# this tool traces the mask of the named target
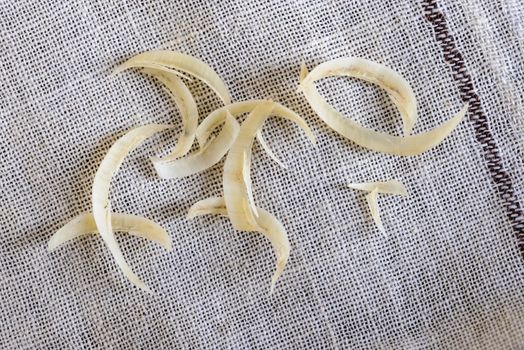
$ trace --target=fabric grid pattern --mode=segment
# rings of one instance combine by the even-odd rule
[[[284,0],[257,2],[238,1],[83,1],[69,2],[0,0],[0,187],[2,195],[0,213],[0,349],[61,348],[84,349],[270,349],[524,349],[524,83],[524,6],[520,1],[430,0],[384,2]],[[302,115],[319,138],[315,148],[294,124],[271,118],[264,127],[264,137],[290,170],[280,169],[255,145],[252,172],[256,204],[275,214],[286,228],[291,246],[291,256],[273,295],[268,294],[275,259],[270,245],[261,235],[234,231],[228,219],[210,216],[187,221],[187,210],[195,201],[222,194],[222,162],[203,173],[179,180],[160,180],[148,158],[169,150],[181,129],[180,116],[173,101],[157,82],[133,70],[112,77],[111,69],[133,55],[151,49],[173,49],[198,57],[215,69],[229,87],[233,100],[272,98]],[[431,129],[456,113],[465,102],[471,103],[468,116],[439,147],[416,157],[397,157],[368,151],[343,139],[321,122],[296,89],[301,61],[311,68],[326,60],[344,56],[361,56],[392,67],[410,82],[418,99],[419,119],[413,133]],[[96,168],[113,142],[131,127],[151,123],[173,123],[177,128],[154,137],[128,156],[112,184],[111,202],[114,211],[142,215],[164,226],[173,238],[173,252],[125,233],[116,235],[129,264],[156,293],[150,296],[131,285],[121,274],[100,237],[89,236],[71,241],[50,254],[45,248],[51,235],[74,216],[91,210],[90,191]],[[368,127],[401,135],[400,115],[386,95],[375,87],[353,79],[331,78],[319,82],[319,90],[336,108]],[[379,200],[387,239],[377,230],[369,214],[363,193],[346,188],[345,183],[401,179],[410,196],[381,196]],[[198,105],[201,119],[222,104],[212,91],[199,81],[188,83]]]

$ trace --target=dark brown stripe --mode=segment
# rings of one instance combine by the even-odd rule
[[[524,215],[520,204],[516,196],[510,176],[504,168],[497,145],[490,130],[487,117],[482,109],[480,99],[475,90],[472,79],[466,68],[463,56],[458,50],[453,37],[449,31],[445,16],[438,8],[436,0],[422,0],[425,18],[432,24],[436,39],[442,48],[444,59],[451,67],[453,80],[457,83],[462,101],[469,104],[469,116],[474,128],[476,139],[482,146],[482,151],[498,195],[509,219],[522,257],[524,258]]]

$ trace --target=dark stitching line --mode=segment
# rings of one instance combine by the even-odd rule
[[[488,120],[482,109],[480,99],[476,92],[470,75],[466,69],[463,56],[458,50],[453,37],[449,31],[445,16],[438,8],[436,0],[422,0],[425,18],[433,25],[435,36],[443,51],[445,61],[449,64],[452,70],[452,76],[458,85],[462,101],[469,104],[469,116],[474,128],[476,139],[482,146],[483,154],[498,195],[509,219],[517,241],[517,245],[524,259],[524,218],[521,206],[515,194],[511,178],[504,168],[500,154],[489,127]]]

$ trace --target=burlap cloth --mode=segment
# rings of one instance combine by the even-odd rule
[[[524,262],[520,247],[524,231],[521,203],[524,199],[523,180],[524,5],[519,0],[497,1],[281,1],[256,3],[248,1],[166,1],[145,4],[139,1],[1,1],[0,6],[0,226],[0,348],[227,349],[524,349]],[[204,217],[189,221],[184,217],[191,203],[221,193],[222,162],[204,173],[179,180],[158,180],[148,158],[173,146],[181,123],[176,106],[158,84],[134,71],[111,77],[111,69],[135,53],[158,48],[178,50],[199,57],[217,70],[231,90],[233,101],[270,97],[302,114],[320,139],[315,149],[296,126],[273,118],[263,130],[271,147],[290,168],[281,170],[256,145],[252,170],[257,204],[275,214],[287,229],[292,249],[288,265],[272,296],[267,295],[275,262],[270,244],[260,235],[234,231],[226,218]],[[413,132],[426,131],[453,116],[465,102],[471,103],[468,116],[440,146],[419,156],[403,158],[380,154],[357,147],[325,126],[296,91],[301,60],[310,67],[340,56],[361,56],[393,67],[411,83],[418,99],[420,119]],[[45,250],[49,236],[74,216],[90,210],[90,190],[95,170],[110,145],[130,127],[153,122],[175,123],[178,129],[153,138],[129,156],[112,184],[113,210],[143,215],[163,225],[172,236],[174,249],[170,254],[155,244],[124,234],[117,235],[125,255],[139,276],[157,293],[152,296],[136,289],[122,275],[99,236],[89,236],[70,242],[51,254]],[[324,80],[320,91],[340,110],[370,128],[400,134],[400,115],[384,93],[364,82],[341,78]],[[363,194],[346,188],[345,183],[392,179],[404,181],[410,197],[381,196],[380,203],[389,238],[384,238],[372,223]],[[191,84],[202,118],[221,104],[213,92],[198,81]]]

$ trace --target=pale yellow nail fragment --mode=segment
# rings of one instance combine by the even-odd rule
[[[412,90],[407,81],[394,71],[389,68],[371,61],[360,58],[340,58],[323,63],[308,73],[306,65],[301,66],[299,91],[302,91],[313,110],[327,125],[344,137],[361,146],[374,151],[401,156],[411,156],[420,154],[438,145],[452,132],[465,116],[468,108],[467,104],[453,117],[432,130],[415,135],[411,135],[412,128],[417,120],[417,103]],[[340,75],[358,78],[376,84],[386,90],[400,112],[404,123],[403,130],[405,136],[394,136],[363,127],[358,123],[344,116],[329,104],[320,94],[315,85],[316,80],[326,77]]]
[[[261,233],[270,241],[276,256],[276,269],[272,277],[271,282],[270,293],[273,293],[277,281],[282,274],[284,270],[288,260],[290,252],[290,244],[285,230],[282,224],[273,215],[261,208],[256,208],[260,215],[257,219],[257,227],[256,231]],[[192,219],[197,216],[212,214],[225,216],[229,216],[225,201],[223,197],[212,197],[196,203],[188,210],[188,218]]]
[[[368,204],[372,217],[378,229],[387,236],[380,215],[380,209],[378,203],[378,194],[389,194],[407,196],[407,191],[404,185],[399,181],[393,180],[382,182],[356,183],[349,183],[348,186],[353,189],[369,192],[366,196],[366,200]]]

